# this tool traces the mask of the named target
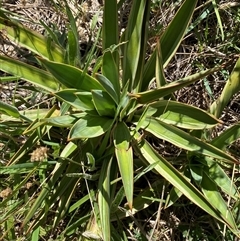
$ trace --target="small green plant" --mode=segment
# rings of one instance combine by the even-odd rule
[[[154,191],[162,189],[164,180],[174,186],[164,201],[166,208],[175,203],[182,194],[229,229],[238,236],[238,228],[235,221],[236,213],[223,198],[219,188],[233,200],[238,201],[238,190],[221,166],[231,166],[237,163],[236,159],[222,149],[238,138],[239,127],[236,125],[208,143],[204,138],[213,127],[222,122],[217,119],[230,99],[238,90],[239,61],[238,61],[222,94],[211,107],[209,113],[200,109],[174,100],[174,92],[224,67],[217,66],[169,83],[165,80],[164,69],[174,55],[189,25],[197,0],[185,0],[169,25],[159,38],[156,48],[147,61],[146,54],[148,35],[148,23],[150,11],[150,1],[142,0],[133,0],[127,27],[121,37],[118,33],[118,9],[124,1],[105,1],[103,12],[102,41],[102,55],[98,62],[102,68],[91,76],[81,69],[77,34],[70,10],[66,4],[66,10],[70,19],[67,51],[55,43],[31,31],[3,16],[0,20],[0,30],[5,31],[8,37],[34,53],[38,67],[4,56],[0,56],[0,70],[23,79],[33,84],[41,91],[47,92],[59,101],[59,109],[55,105],[50,109],[37,109],[30,113],[24,113],[6,103],[0,102],[0,110],[6,114],[1,116],[2,125],[21,122],[20,133],[26,135],[27,139],[20,149],[14,153],[6,166],[1,167],[0,172],[6,175],[13,175],[15,182],[13,190],[0,205],[7,209],[1,221],[9,230],[13,230],[11,215],[18,212],[9,204],[16,196],[21,195],[20,189],[28,182],[33,174],[38,176],[41,184],[36,199],[31,198],[27,191],[21,204],[15,204],[23,210],[21,228],[26,236],[35,238],[45,234],[41,229],[44,225],[46,232],[53,232],[64,217],[69,217],[80,210],[82,215],[76,220],[71,218],[66,228],[60,237],[68,237],[75,234],[79,236],[79,240],[93,239],[106,240],[126,240],[126,232],[116,229],[113,223],[132,215],[149,206],[155,200]],[[151,138],[167,141],[183,150],[185,162],[179,170],[155,150],[151,142]],[[151,171],[164,178],[145,189],[135,194],[134,183]],[[54,150],[49,161],[46,149],[41,148],[36,152],[32,152],[37,144],[45,145]],[[78,185],[82,185],[82,193],[88,193],[83,196],[75,196]],[[48,218],[53,215],[53,225],[47,228]],[[29,162],[29,152],[32,160],[38,153],[37,162]],[[153,89],[148,89],[153,82],[157,86]],[[137,167],[144,167],[137,172]],[[21,173],[26,174],[20,178]],[[93,184],[97,181],[97,187]]]

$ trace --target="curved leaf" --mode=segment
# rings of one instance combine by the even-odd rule
[[[42,88],[50,92],[53,92],[59,89],[59,85],[51,74],[45,71],[29,65],[20,61],[19,61],[0,55],[0,70],[11,74],[19,77],[20,78],[24,79],[29,82]]]
[[[224,89],[223,89],[221,94],[219,98],[212,104],[210,108],[210,112],[218,118],[220,117],[223,110],[227,105],[232,98],[234,94],[235,94],[240,91],[240,58],[239,58],[235,65],[233,70],[228,80],[225,85]]]
[[[114,117],[116,109],[116,106],[112,99],[108,94],[107,92],[99,90],[92,90],[92,97],[94,105],[96,110],[100,116],[110,116]]]
[[[136,151],[141,159],[145,162],[152,164],[157,162],[158,165],[155,166],[155,170],[181,192],[190,200],[215,218],[231,227],[227,220],[222,216],[219,212],[192,184],[178,171],[166,160],[158,154],[157,154],[146,140],[142,140],[141,143],[134,145]],[[138,132],[135,136],[136,141],[140,136]]]
[[[212,140],[211,144],[215,146],[220,149],[225,150],[227,149],[225,148],[234,142],[238,139],[240,138],[240,123],[237,124],[232,126],[226,130],[217,137]]]
[[[178,11],[167,28],[164,32],[160,39],[160,45],[162,52],[162,56],[163,66],[166,67],[166,66],[169,62],[176,51],[181,42],[184,35],[191,19],[197,2],[197,0],[185,0],[181,7],[180,7]],[[146,90],[150,81],[151,81],[154,76],[155,72],[156,56],[156,51],[154,51],[154,52],[146,64],[144,69],[143,78],[143,82],[144,84],[142,90]]]
[[[20,113],[19,113],[17,108],[13,106],[8,104],[1,101],[0,102],[0,112],[2,112],[10,116],[17,118],[20,116]]]
[[[30,50],[34,53],[48,59],[52,59],[55,61],[59,62],[63,62],[64,60],[64,50],[57,45],[53,44],[55,43],[48,44],[48,39],[44,37],[44,36],[17,23],[3,18],[0,18],[0,31],[6,32],[9,39],[10,39],[21,46],[26,48]]]
[[[175,127],[167,124],[161,121],[157,120],[156,119],[147,117],[142,127],[142,128],[151,133],[155,136],[159,138],[167,141],[179,147],[192,152],[196,152],[205,155],[220,159],[224,159],[226,162],[235,163],[237,162],[237,160],[231,156],[211,145],[206,143]]]
[[[221,123],[221,121],[217,119],[212,115],[196,107],[174,101],[161,100],[149,105],[147,110],[146,115],[150,117],[151,116],[168,124],[171,124],[181,128],[190,129],[200,129],[211,128],[217,124]]]
[[[205,70],[200,72],[184,78],[180,80],[176,81],[164,86],[157,89],[151,90],[146,91],[134,94],[129,93],[129,96],[136,99],[139,103],[146,104],[152,101],[154,101],[158,99],[173,93],[173,92],[189,85],[195,82],[220,69],[220,67],[216,67],[214,68]]]
[[[206,157],[204,157],[204,164],[206,161],[206,163],[203,168],[204,171],[208,177],[209,178],[216,183],[221,190],[236,200],[237,199],[239,198],[239,193],[237,188],[235,184],[228,176],[218,163],[210,158]]]
[[[211,204],[218,210],[222,217],[226,222],[231,229],[236,232],[237,228],[236,224],[234,220],[233,216],[226,203],[223,199],[215,183],[207,176],[205,172],[203,172],[203,175],[201,184],[201,188],[204,194],[204,195]]]
[[[120,83],[118,69],[116,64],[114,60],[113,53],[109,52],[111,51],[106,51],[103,56],[103,61],[102,70],[104,77],[105,75],[108,81],[100,81],[102,80],[98,78],[98,75],[96,75],[96,77],[106,90],[114,99],[117,102],[115,103],[119,103],[120,95]],[[105,88],[109,87],[109,90]],[[103,84],[106,83],[106,85]]]
[[[85,91],[89,91],[89,93],[92,89],[96,89],[103,90],[103,88],[99,82],[97,80],[81,70],[75,67],[66,64],[58,63],[44,59],[39,59],[46,67],[49,71],[59,82],[60,83],[68,88],[73,88]]]
[[[64,90],[57,92],[53,93],[55,96],[64,102],[68,103],[69,104],[78,110],[83,110],[81,111],[90,110],[94,110],[94,106],[92,102],[92,94],[89,92],[80,92],[76,89],[64,89]]]
[[[75,123],[71,129],[69,133],[68,139],[70,140],[77,139],[81,139],[97,137],[103,134],[110,129],[112,125],[114,120],[105,117],[97,116],[86,115]]]
[[[104,240],[109,241],[111,240],[110,223],[110,180],[111,170],[112,156],[109,161],[108,159],[107,159],[103,161],[101,172],[99,179],[99,185],[98,183],[99,189],[99,193],[98,197],[99,209],[101,224]]]
[[[104,76],[100,74],[96,74],[96,78],[101,84],[105,90],[112,98],[115,102],[117,104],[119,103],[120,95],[120,86],[117,86],[117,87],[112,82],[115,81],[115,82],[119,82],[119,81],[116,76],[115,79],[116,80],[111,80],[111,81]]]

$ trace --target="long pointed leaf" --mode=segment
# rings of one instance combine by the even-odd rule
[[[226,130],[217,137],[212,140],[211,144],[215,146],[220,149],[225,150],[226,150],[227,146],[228,146],[234,142],[238,139],[240,138],[240,123],[236,123],[238,124],[232,126]]]
[[[131,136],[128,127],[123,122],[119,122],[121,123],[118,123],[114,131],[114,137],[115,153],[117,158],[118,164],[120,171],[126,196],[128,203],[129,208],[132,209],[133,197],[133,156],[131,144]]]
[[[46,47],[47,45],[48,47],[48,40],[42,35],[19,24],[15,22],[0,18],[0,31],[6,32],[9,39],[13,40],[15,42],[23,47],[24,47],[30,50],[36,54],[39,55],[44,58],[51,59],[53,58],[53,60],[59,62],[63,62],[64,60],[64,51],[59,46],[52,43],[51,42],[50,48]]]
[[[218,118],[220,117],[223,110],[229,102],[233,96],[235,94],[240,91],[240,58],[239,58],[235,65],[233,70],[227,82],[226,83],[224,88],[219,98],[212,104],[210,108],[210,112]]]
[[[99,193],[98,197],[99,209],[101,223],[104,240],[109,241],[111,240],[110,223],[110,178],[111,170],[112,156],[111,159],[104,160],[102,165],[101,172],[99,179]]]
[[[80,90],[89,91],[89,93],[92,89],[96,89],[103,90],[103,88],[99,82],[96,79],[85,73],[81,70],[75,67],[68,65],[51,61],[50,61],[43,59],[39,59],[46,67],[53,76],[62,84],[68,88],[75,88]]]
[[[24,63],[21,61],[19,61],[0,55],[0,70],[11,74],[18,77],[26,80],[31,83],[40,87],[48,91],[53,92],[59,89],[59,85],[51,74],[45,71],[29,65]]]
[[[215,183],[207,176],[205,172],[203,172],[203,176],[201,184],[201,188],[204,194],[204,195],[211,204],[219,211],[221,215],[226,221],[233,230],[237,230],[237,227],[232,214],[230,210],[228,208],[225,201],[223,199]]]
[[[130,96],[137,99],[138,102],[141,103],[145,104],[163,97],[173,93],[173,92],[191,84],[203,78],[212,73],[221,69],[220,67],[216,67],[211,69],[205,70],[182,79],[171,83],[169,84],[154,90],[150,90],[134,94],[129,94],[129,96]]]
[[[181,128],[190,129],[201,129],[210,128],[222,122],[217,119],[212,115],[196,107],[174,101],[161,100],[151,104],[147,107],[146,116],[151,116],[168,124],[171,124]],[[141,109],[140,115],[142,111]]]
[[[179,172],[166,160],[155,152],[147,141],[143,140],[138,145],[134,146],[136,151],[141,159],[145,162],[152,164],[156,162],[159,164],[155,166],[155,170],[168,181],[186,196],[190,200],[214,217],[220,221],[227,224],[229,227],[233,228],[224,217],[222,217],[218,210],[213,206],[211,204],[185,177]],[[135,135],[136,141],[140,137],[140,133]]]
[[[167,124],[161,121],[157,120],[153,118],[146,118],[145,122],[142,127],[142,128],[159,138],[167,141],[179,147],[189,151],[198,153],[204,155],[209,156],[220,159],[224,159],[226,162],[235,163],[237,162],[237,160],[231,156],[211,145],[206,143],[177,128],[173,126]]]
[[[191,19],[195,7],[197,2],[197,0],[185,0],[168,27],[167,28],[163,34],[160,39],[160,44],[162,52],[162,56],[163,64],[164,67],[168,64],[172,57],[175,53],[178,47],[179,46]],[[150,58],[145,66],[143,77],[143,83],[145,83],[145,86],[141,89],[146,90],[147,88],[147,83],[154,77],[155,71],[156,55],[156,51],[154,51],[154,52]]]

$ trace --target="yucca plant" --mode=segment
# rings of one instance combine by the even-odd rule
[[[134,196],[134,183],[143,175],[150,171],[162,177],[174,187],[167,197],[165,207],[172,205],[182,194],[198,206],[238,235],[238,228],[235,222],[235,214],[222,197],[218,187],[234,200],[238,200],[238,190],[225,173],[219,164],[231,166],[238,161],[223,150],[223,146],[229,145],[233,140],[232,136],[233,130],[229,130],[208,143],[203,138],[203,133],[221,123],[219,114],[233,94],[238,90],[238,86],[232,90],[226,89],[228,100],[224,95],[220,98],[221,108],[214,103],[210,109],[210,113],[200,109],[174,100],[174,92],[199,80],[223,67],[219,66],[199,72],[185,78],[168,83],[164,76],[164,69],[171,60],[180,44],[193,15],[197,0],[185,0],[167,28],[162,32],[157,41],[157,47],[146,61],[150,8],[150,0],[133,0],[126,31],[119,37],[118,20],[118,9],[124,1],[105,1],[103,11],[102,42],[102,55],[99,60],[101,67],[92,76],[80,69],[77,31],[73,21],[71,21],[68,37],[68,47],[67,51],[58,45],[31,31],[3,16],[0,20],[0,29],[5,31],[9,38],[32,51],[38,63],[37,67],[0,55],[0,70],[26,80],[59,100],[60,110],[55,105],[49,110],[35,110],[37,117],[20,111],[5,103],[1,103],[1,110],[11,118],[1,115],[1,123],[20,121],[29,125],[22,133],[28,137],[25,143],[11,158],[7,165],[1,169],[2,173],[14,175],[16,169],[23,173],[28,173],[1,205],[3,207],[19,192],[20,188],[38,168],[45,170],[41,180],[43,184],[36,200],[31,200],[24,205],[28,210],[21,226],[27,234],[34,229],[32,237],[38,236],[41,228],[47,218],[50,210],[57,205],[52,229],[56,228],[62,218],[76,210],[90,200],[93,210],[70,224],[62,235],[70,235],[89,219],[85,232],[81,232],[82,239],[124,240],[124,234],[120,234],[111,223],[134,214],[150,205],[154,201],[154,194],[149,187]],[[54,135],[58,132],[64,133],[67,128],[67,143],[63,142],[52,162],[47,162],[44,154],[40,164],[29,163],[28,155],[37,142],[54,147]],[[166,141],[184,150],[186,164],[179,170],[155,150],[151,143],[151,138]],[[88,194],[74,203],[73,199],[77,185],[86,183]],[[157,182],[152,186],[157,190],[162,190],[163,182]],[[1,222],[6,220],[15,211],[12,207]],[[48,178],[46,175],[50,165],[55,166]],[[98,181],[97,188],[90,184],[91,180]],[[137,174],[136,167],[146,167]],[[236,66],[232,76],[240,72]],[[67,5],[68,16],[72,17]],[[144,196],[153,197],[145,200]]]

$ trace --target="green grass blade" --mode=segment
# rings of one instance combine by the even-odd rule
[[[22,227],[26,225],[29,221],[36,213],[37,209],[41,206],[43,201],[44,201],[51,191],[55,184],[66,168],[67,162],[64,162],[60,164],[62,165],[56,164],[56,168],[57,167],[52,173],[52,175],[50,179],[43,188],[38,197],[35,201],[33,205],[29,211],[22,224]]]
[[[129,208],[132,209],[133,199],[133,156],[131,144],[131,136],[128,127],[122,122],[119,122],[114,130],[114,138],[115,152],[122,179],[125,192],[128,203]]]
[[[17,118],[19,118],[20,114],[17,109],[17,108],[13,106],[8,104],[1,101],[0,102],[0,112],[2,112],[10,116]]]
[[[156,53],[156,80],[157,88],[158,88],[165,85],[167,83],[165,79],[165,75],[164,72],[162,56],[161,46],[158,42],[157,44]]]
[[[216,1],[217,0],[212,0],[212,4],[215,12],[215,14],[217,18],[218,24],[221,32],[222,40],[223,42],[224,40],[224,32],[222,23],[218,8]]]
[[[236,224],[234,220],[233,216],[231,212],[228,208],[225,201],[223,199],[215,183],[207,176],[205,172],[203,172],[203,175],[201,183],[201,188],[205,197],[206,197],[209,202],[214,206],[216,210],[218,210],[223,219],[228,225],[228,226],[236,232],[237,228]]]
[[[64,0],[67,14],[69,22],[70,22],[69,26],[68,35],[68,51],[69,64],[75,66],[80,66],[81,58],[80,54],[79,39],[79,35],[76,24],[76,20],[73,15],[71,10],[68,4],[68,1]]]
[[[236,200],[239,198],[239,193],[237,187],[233,182],[228,176],[218,163],[210,158],[206,157],[204,157],[204,162],[206,162],[206,163],[203,168],[204,171],[209,178],[216,183],[221,190],[227,194],[232,198]]]

